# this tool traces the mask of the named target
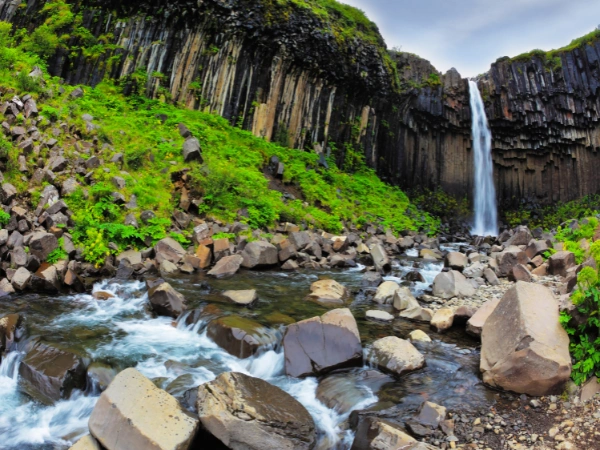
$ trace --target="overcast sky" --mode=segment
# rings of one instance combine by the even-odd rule
[[[433,63],[442,73],[454,66],[463,76],[475,76],[488,70],[491,63],[501,56],[513,56],[537,48],[548,50],[565,46],[573,39],[591,31],[600,24],[600,0],[340,0],[366,12],[370,19],[377,23],[389,48],[400,47],[404,51],[418,54]]]

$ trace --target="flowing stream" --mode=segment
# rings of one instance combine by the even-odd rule
[[[484,104],[476,82],[469,80],[470,96],[470,103],[472,114],[472,133],[475,177],[474,182],[474,222],[471,234],[479,236],[498,236],[496,195],[493,176],[493,164],[491,152],[491,133],[486,116]]]
[[[264,379],[288,392],[302,403],[314,418],[318,431],[318,449],[349,449],[354,437],[346,422],[351,410],[371,408],[379,410],[400,405],[404,415],[412,414],[425,399],[436,401],[447,407],[482,406],[493,404],[493,394],[482,385],[478,377],[479,356],[476,341],[469,340],[460,329],[443,335],[436,335],[424,325],[398,319],[389,325],[365,320],[365,312],[376,307],[362,287],[362,273],[358,270],[321,272],[243,272],[229,280],[209,280],[202,274],[172,278],[167,281],[187,297],[194,309],[185,314],[177,321],[164,317],[155,317],[149,312],[145,285],[140,282],[117,283],[112,281],[99,282],[93,289],[111,292],[114,297],[104,301],[94,299],[91,295],[45,296],[32,294],[12,299],[0,299],[0,314],[19,313],[25,318],[28,338],[40,337],[53,344],[81,355],[92,362],[105,364],[119,371],[133,366],[180,400],[185,391],[213,379],[224,371],[239,371]],[[435,342],[419,347],[427,359],[427,368],[396,380],[368,367],[339,371],[325,377],[291,378],[284,374],[281,317],[299,320],[323,314],[327,309],[304,299],[311,283],[323,276],[333,278],[347,286],[354,294],[350,307],[357,321],[365,350],[376,339],[390,335],[405,338],[410,331],[419,328],[431,335]],[[0,368],[0,448],[10,450],[66,449],[87,431],[87,421],[100,394],[99,389],[89,381],[85,392],[75,391],[70,398],[48,406],[41,405],[20,392],[18,369],[29,342],[24,341],[3,359]],[[206,336],[205,327],[215,314],[238,314],[259,322],[277,336],[277,344],[250,358],[240,359],[227,353]],[[416,264],[426,280],[411,287],[416,294],[426,290],[443,265],[407,258],[402,263],[396,262],[389,279],[400,280]],[[224,302],[218,293],[224,289],[251,289],[258,290],[260,301],[255,309],[246,309]],[[317,387],[325,378],[339,393],[340,403],[351,407],[329,408],[317,399]]]

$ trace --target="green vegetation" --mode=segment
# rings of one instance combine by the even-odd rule
[[[521,54],[512,58],[507,58],[511,62],[527,62],[534,58],[538,58],[542,60],[548,70],[555,71],[562,68],[562,64],[561,55],[583,47],[592,44],[600,38],[600,29],[597,29],[579,38],[575,39],[567,46],[548,51],[537,49]],[[506,59],[501,57],[498,61]]]
[[[471,217],[472,213],[468,198],[458,199],[445,193],[441,188],[435,190],[423,189],[415,190],[409,193],[412,202],[419,210],[423,211],[432,216],[441,218],[444,222],[459,223]]]
[[[572,296],[572,300],[578,311],[585,319],[582,324],[565,312],[561,312],[561,322],[571,339],[570,350],[571,354],[575,361],[573,366],[572,377],[575,383],[580,385],[593,375],[600,377],[600,276],[599,271],[591,267],[585,267],[579,272],[577,289]],[[600,240],[591,245],[591,254],[595,260],[598,267],[600,267]]]
[[[563,227],[559,226],[555,237],[558,241],[563,243],[565,250],[574,253],[577,264],[582,264],[589,255],[588,249],[584,242],[591,242],[599,223],[598,219],[594,217],[591,217],[586,219],[579,221],[577,225],[572,227],[570,226]]]
[[[554,228],[558,225],[573,219],[577,220],[596,215],[600,213],[600,195],[597,194],[593,195],[589,195],[578,200],[535,208],[523,208],[516,210],[504,212],[504,219],[513,228],[522,224],[527,224],[531,229],[539,227],[545,230],[550,230]]]
[[[4,226],[9,223],[10,218],[10,214],[9,214],[2,210],[0,210],[0,223],[3,227]]]
[[[54,250],[50,253],[46,259],[46,263],[53,264],[61,260],[68,260],[68,255],[64,249],[64,238],[59,238],[58,241],[59,246]]]
[[[84,96],[76,99],[70,95],[76,87],[63,85],[59,79],[48,77],[44,62],[51,48],[65,44],[65,39],[57,36],[66,24],[77,25],[78,17],[72,15],[65,3],[56,0],[47,3],[44,9],[46,27],[33,38],[20,30],[10,37],[11,24],[0,23],[0,81],[4,88],[1,101],[29,92],[37,102],[41,120],[37,126],[42,133],[48,133],[60,123],[68,123],[70,131],[57,136],[58,144],[72,164],[76,158],[96,156],[105,162],[88,177],[74,175],[80,187],[64,198],[72,212],[75,227],[69,230],[75,244],[83,247],[86,260],[100,267],[107,256],[128,248],[144,248],[169,235],[188,246],[190,230],[175,230],[171,224],[171,215],[179,208],[180,188],[173,184],[172,174],[185,174],[191,198],[199,199],[197,211],[200,216],[230,222],[237,220],[247,223],[252,229],[267,229],[279,221],[289,221],[339,234],[346,222],[364,226],[370,223],[381,224],[397,233],[404,230],[421,230],[435,234],[440,222],[427,213],[418,210],[403,192],[382,182],[365,164],[361,149],[346,144],[344,170],[337,168],[333,159],[328,160],[329,169],[321,168],[317,153],[295,150],[255,137],[251,133],[231,126],[225,119],[213,114],[182,109],[165,101],[148,99],[143,95],[148,76],[144,68],[117,82],[106,80],[95,87],[83,87]],[[5,138],[0,136],[0,161],[6,181],[14,184],[23,199],[29,198],[32,207],[37,207],[43,186],[29,186],[18,169],[18,148]],[[294,191],[295,200],[286,200],[280,192],[269,189],[269,179],[262,173],[271,156],[277,156],[285,165],[283,184]],[[184,123],[201,144],[204,163],[184,163],[181,150],[184,141],[178,131],[178,123]],[[135,195],[137,208],[129,209],[115,201],[113,193],[118,191],[127,201]],[[138,217],[139,227],[124,224],[127,213]],[[152,210],[156,217],[143,223],[140,212]],[[59,186],[72,174],[60,173],[52,183]],[[112,181],[115,176],[125,179],[125,187],[118,189]],[[88,143],[90,150],[82,151],[73,135]],[[88,127],[81,117],[86,114],[93,116],[94,127]],[[50,257],[53,261],[64,257],[62,246]],[[36,79],[28,75],[36,66],[44,75]],[[31,173],[37,160],[32,155],[27,161]],[[48,150],[43,149],[38,157],[48,158]],[[20,122],[27,126],[29,121],[19,116]],[[323,7],[330,2],[317,2]]]

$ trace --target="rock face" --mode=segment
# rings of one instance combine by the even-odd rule
[[[181,313],[187,309],[185,297],[174,289],[169,283],[163,282],[155,286],[150,288],[148,292],[149,300],[154,311],[158,314],[177,318]]]
[[[558,303],[549,289],[541,285],[519,282],[508,291],[483,325],[482,338],[481,361],[480,366],[485,384],[520,393],[539,396],[561,392],[571,373],[571,361],[569,351],[569,338],[559,322],[559,312]]]
[[[107,389],[101,395],[89,419],[89,428],[91,433],[103,447],[112,450],[139,450],[144,449],[167,450],[188,450],[198,430],[199,421],[181,407],[178,401],[166,392],[158,388],[154,384],[135,369],[131,368],[120,372]]]
[[[336,368],[358,366],[362,365],[363,357],[360,337],[355,319],[349,309],[337,309],[328,312],[322,316],[304,320],[288,326],[283,341],[285,357],[285,370],[288,375],[298,377],[321,374]]]
[[[73,389],[83,389],[85,385],[85,366],[81,358],[74,354],[44,343],[38,342],[27,354],[21,363],[19,370],[21,387],[31,396],[47,404],[69,397]]]
[[[239,373],[222,373],[214,380],[199,387],[197,401],[198,415],[203,426],[229,448],[236,450],[309,450],[313,448],[315,441],[315,424],[307,410],[294,398],[282,390],[262,380]]]
[[[404,374],[422,368],[425,362],[423,355],[409,342],[393,336],[389,336],[378,340],[374,342],[370,351],[369,356],[370,361],[372,362],[383,371],[399,376]]]

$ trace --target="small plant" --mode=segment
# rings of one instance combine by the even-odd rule
[[[212,236],[213,241],[214,240],[223,239],[227,239],[231,240],[235,239],[236,235],[232,233],[228,233],[222,232],[221,233],[217,233]]]
[[[64,238],[58,238],[58,247],[50,253],[46,259],[46,262],[50,264],[54,264],[61,260],[68,260],[68,255],[64,249]]]
[[[7,225],[10,220],[11,216],[3,210],[0,210],[0,224],[3,226]]]

